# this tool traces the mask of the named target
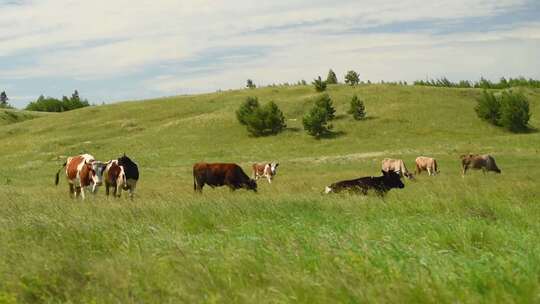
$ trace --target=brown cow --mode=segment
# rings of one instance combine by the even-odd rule
[[[493,171],[497,173],[501,173],[501,170],[497,166],[494,159],[491,155],[486,154],[482,155],[474,154],[470,154],[466,155],[461,155],[460,157],[462,165],[462,175],[464,176],[466,172],[469,168],[472,169],[482,169],[483,173],[487,171]]]
[[[269,183],[272,183],[272,178],[276,175],[277,171],[277,167],[279,166],[279,163],[271,162],[273,163],[257,163],[252,165],[252,169],[253,177],[256,180],[261,177],[266,177]]]
[[[55,184],[58,185],[59,181],[59,172],[65,167],[66,176],[68,180],[70,192],[70,196],[78,197],[80,193],[83,200],[85,197],[85,188],[88,188],[93,193],[97,192],[97,188],[102,182],[102,177],[105,166],[102,162],[96,161],[92,155],[87,154],[79,155],[78,156],[70,157],[56,173]]]
[[[257,184],[255,180],[249,178],[244,172],[241,167],[236,164],[230,163],[197,163],[193,165],[194,186],[194,190],[201,193],[205,183],[212,187],[227,185],[232,191],[242,188],[249,190],[257,191]]]
[[[439,173],[436,159],[428,157],[420,156],[415,159],[416,166],[415,173],[417,175],[421,173],[423,171],[427,171],[429,176],[435,175]]]
[[[107,163],[103,178],[104,179],[106,195],[109,196],[109,188],[113,186],[113,195],[120,198],[122,189],[127,189],[127,183],[125,173],[123,167],[118,165],[118,160],[112,160]]]
[[[388,172],[390,171],[394,171],[400,175],[402,177],[404,176],[410,179],[414,178],[413,177],[413,174],[409,172],[408,171],[403,160],[399,159],[394,159],[386,158],[384,159],[383,159],[381,167],[382,171]]]

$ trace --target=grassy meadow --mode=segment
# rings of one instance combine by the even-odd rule
[[[165,98],[92,107],[48,116],[22,112],[34,119],[8,120],[0,113],[0,303],[34,302],[153,303],[265,303],[410,302],[445,303],[540,302],[540,132],[540,90],[523,89],[532,106],[531,133],[513,134],[478,120],[473,109],[482,90],[380,85],[350,86],[334,85],[327,89],[337,110],[333,136],[317,140],[307,135],[302,127],[302,114],[310,108],[316,93],[311,86],[274,87]],[[141,173],[135,200],[106,198],[103,189],[85,201],[69,199],[67,182],[62,178],[59,186],[54,186],[54,175],[67,156],[88,152],[100,160],[109,160],[125,153],[138,163]],[[422,155],[438,159],[441,174],[435,177],[420,176],[401,190],[391,190],[383,201],[376,196],[322,195],[325,186],[335,181],[380,173],[380,161],[386,157],[402,158],[411,171],[416,157]],[[192,164],[198,161],[239,163],[249,175],[252,161],[277,161],[281,164],[273,184],[260,179],[258,193],[205,187],[203,195],[193,194]],[[277,136],[252,138],[236,120],[235,111],[247,96],[257,96],[260,102],[275,101],[285,114],[288,129]],[[473,170],[462,179],[458,155],[466,153],[492,153],[503,173],[499,175]],[[369,119],[358,122],[345,114],[353,93],[364,101]]]

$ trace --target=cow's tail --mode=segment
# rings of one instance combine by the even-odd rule
[[[58,185],[59,183],[59,175],[61,170],[66,166],[67,162],[65,162],[62,166],[57,172],[55,176],[55,185]]]

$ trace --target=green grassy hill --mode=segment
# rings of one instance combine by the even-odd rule
[[[0,109],[0,126],[11,124],[28,120],[49,115],[55,115],[52,113],[47,113],[37,112],[25,111],[10,109]]]
[[[379,85],[352,87],[338,85],[328,87],[339,117],[333,122],[335,137],[315,140],[302,131],[302,114],[310,108],[316,93],[308,86],[266,88],[98,106],[0,126],[0,205],[0,301],[149,302],[346,302],[350,301],[435,302],[527,302],[540,300],[540,238],[539,133],[513,134],[478,120],[473,109],[481,90]],[[55,188],[53,178],[66,156],[88,152],[101,160],[116,158],[125,152],[140,164],[141,174],[136,201],[105,199],[103,191],[84,202],[70,200],[65,179]],[[338,180],[379,174],[382,157],[401,157],[412,171],[415,157],[421,155],[437,157],[442,174],[432,179],[422,175],[415,181],[407,181],[404,190],[392,190],[384,201],[374,196],[322,195],[323,187]],[[259,181],[259,194],[206,188],[202,196],[193,195],[192,164],[199,161],[237,162],[248,172],[251,162],[279,160],[280,167],[274,184]],[[288,130],[276,136],[253,138],[236,120],[234,112],[247,96],[257,96],[260,102],[275,101],[286,115]],[[503,174],[499,175],[474,172],[462,179],[458,156],[467,152],[493,154]],[[358,123],[345,113],[353,93],[364,101],[369,118]],[[540,90],[524,90],[531,103],[533,128],[540,128]]]

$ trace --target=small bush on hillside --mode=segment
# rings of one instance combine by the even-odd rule
[[[316,79],[313,79],[315,80],[311,83],[313,84],[316,91],[318,92],[322,92],[326,90],[327,86],[327,85],[326,81],[323,81],[320,76]]]
[[[361,100],[356,96],[358,95],[354,95],[351,100],[350,104],[350,108],[348,112],[348,113],[352,115],[355,120],[361,120],[365,118],[366,116],[365,108],[362,100]]]
[[[500,111],[500,102],[495,96],[492,92],[484,91],[481,97],[477,99],[477,105],[475,108],[478,117],[490,123],[495,125],[499,125]]]
[[[304,115],[303,120],[303,126],[309,135],[313,136],[317,138],[321,137],[321,136],[329,133],[332,126],[328,124],[328,118],[327,120],[328,115],[327,111],[322,107],[315,105],[310,111]]]
[[[315,104],[318,107],[324,108],[327,114],[327,120],[331,120],[335,118],[335,114],[336,110],[334,109],[332,100],[328,94],[323,94],[316,99]]]
[[[257,97],[247,97],[243,104],[240,107],[236,112],[236,115],[239,122],[243,125],[247,125],[247,121],[248,117],[252,115],[255,111],[257,109],[260,107]]]
[[[359,83],[359,74],[356,72],[352,70],[350,72],[349,70],[345,76],[345,83],[351,85],[351,86],[356,85]]]
[[[515,93],[511,91],[506,91],[497,96],[491,92],[484,91],[482,96],[478,99],[478,103],[475,109],[478,117],[494,125],[501,126],[512,132],[520,132],[528,129],[528,122],[530,118],[529,103],[526,97],[521,93]]]
[[[272,101],[261,107],[258,102],[257,98],[253,97],[250,97],[241,105],[240,109],[236,112],[237,118],[241,124],[246,125],[248,132],[255,136],[261,136],[273,134],[276,134],[284,130],[286,127],[284,115],[277,105]]]
[[[326,82],[328,84],[338,84],[338,82],[337,77],[335,73],[331,68],[328,73],[328,74]]]
[[[529,103],[526,97],[521,93],[503,92],[501,96],[500,116],[499,120],[499,124],[509,130],[513,132],[520,132],[524,131],[528,129],[528,122],[530,118]]]

